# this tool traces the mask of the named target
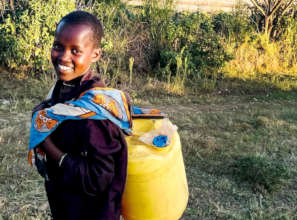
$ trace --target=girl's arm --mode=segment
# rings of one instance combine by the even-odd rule
[[[60,165],[58,172],[61,173],[61,182],[64,186],[76,189],[90,196],[98,195],[105,191],[111,185],[115,178],[121,178],[125,179],[125,175],[119,177],[118,173],[126,174],[127,156],[127,152],[126,143],[123,135],[119,128],[111,122],[107,120],[81,120],[69,123],[76,123],[76,128],[79,129],[75,132],[69,131],[73,137],[79,135],[82,142],[81,144],[68,145],[70,136],[63,136],[65,142],[60,146],[67,147],[67,156],[63,158],[63,161]],[[46,143],[49,155],[46,155],[57,162],[59,159],[63,153],[61,150],[56,151],[56,147],[54,147],[49,139]],[[82,148],[83,151],[79,154],[73,153],[75,148]],[[119,171],[120,169],[124,171]]]

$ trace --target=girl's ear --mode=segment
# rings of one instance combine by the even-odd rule
[[[101,55],[101,48],[94,48],[93,50],[92,57],[92,61],[93,63],[98,61],[100,59]]]

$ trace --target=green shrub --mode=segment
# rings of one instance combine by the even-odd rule
[[[104,36],[101,43],[102,50],[103,52],[101,58],[98,62],[98,66],[99,70],[107,81],[107,83],[113,86],[124,77],[127,75],[125,75],[129,70],[129,60],[131,57],[129,54],[129,46],[128,42],[130,37],[135,36],[134,34],[140,34],[135,32],[129,32],[129,30],[135,24],[132,18],[133,14],[128,10],[125,4],[117,0],[111,1],[96,1],[93,5],[91,9],[86,8],[85,10],[88,10],[99,18],[102,23],[104,27]]]
[[[281,188],[289,178],[290,177],[288,169],[283,163],[277,160],[275,161],[268,159],[264,157],[256,156],[246,156],[248,157],[243,157],[234,162],[232,166],[233,170],[233,174],[241,181],[247,182],[252,185],[252,186],[255,191],[266,192],[264,191],[272,192],[277,190]]]
[[[285,62],[289,68],[294,68],[296,71],[297,67],[297,19],[297,11],[294,17],[292,17],[284,19],[286,24],[284,30],[283,28],[283,33],[280,38],[279,42],[280,42],[281,51],[283,51],[286,56]],[[297,74],[297,71],[294,72]]]
[[[168,42],[168,35],[167,31],[169,31],[173,22],[172,17],[175,13],[173,9],[172,8],[172,1],[167,0],[163,6],[159,4],[157,0],[150,1],[146,0],[143,9],[137,18],[139,21],[147,23],[150,30],[151,36],[150,36],[154,44],[153,46],[157,48],[155,49],[159,49],[163,48],[164,44],[172,43],[170,42],[172,41]]]
[[[68,1],[66,0],[50,0],[46,1],[40,0],[29,0],[27,1],[15,1],[15,4],[21,4],[21,6],[16,5],[16,9],[7,13],[5,19],[0,25],[0,65],[4,66],[11,71],[29,73],[33,75],[42,73],[50,70],[50,50],[52,43],[56,26],[60,19],[66,14],[75,9],[75,0]]]
[[[183,59],[188,58],[188,75],[190,79],[198,80],[204,77],[216,78],[219,68],[223,66],[224,62],[229,60],[230,56],[226,52],[221,44],[218,36],[214,31],[211,17],[201,12],[197,12],[192,14],[182,13],[176,14],[172,19],[172,20],[167,27],[167,30],[164,30],[165,38],[166,39],[160,49],[160,66],[164,67],[169,64],[174,74],[177,67],[176,58],[181,52],[183,49]]]
[[[249,17],[248,12],[245,8],[241,7],[236,7],[233,11],[229,13],[225,12],[217,13],[219,14],[214,15],[213,20],[214,29],[216,32],[218,34],[226,41],[230,43],[234,42],[238,43],[238,44],[243,42],[245,38],[246,35],[251,35],[254,31],[255,33],[255,28],[253,24],[251,24],[251,21]]]

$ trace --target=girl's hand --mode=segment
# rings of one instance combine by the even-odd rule
[[[46,153],[46,156],[55,161],[59,162],[62,157],[65,153],[59,150],[52,141],[49,135],[40,145],[41,149]]]

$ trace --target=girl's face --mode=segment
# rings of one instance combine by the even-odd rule
[[[82,75],[88,71],[92,63],[97,61],[100,58],[101,52],[100,48],[96,48],[92,40],[93,32],[90,26],[86,24],[69,24],[62,22],[58,26],[55,35],[53,46],[51,52],[51,57],[54,67],[59,79],[65,81],[69,81],[77,77]]]

